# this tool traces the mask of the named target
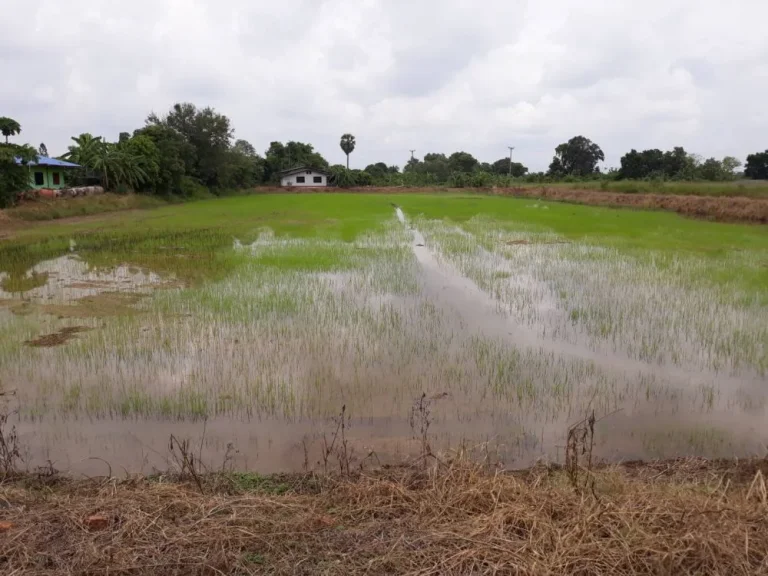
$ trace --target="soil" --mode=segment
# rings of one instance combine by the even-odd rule
[[[41,312],[61,318],[96,318],[120,316],[131,316],[141,313],[133,305],[140,301],[145,295],[136,293],[110,292],[104,292],[91,296],[81,298],[70,304],[41,304],[37,306]]]
[[[43,335],[33,340],[26,341],[25,344],[32,347],[52,347],[62,345],[76,337],[76,334],[90,330],[90,328],[82,326],[69,326],[71,327],[66,327],[55,333]]]

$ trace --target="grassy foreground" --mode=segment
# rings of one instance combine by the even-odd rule
[[[49,476],[29,476],[0,484],[0,572],[9,574],[359,574],[756,574],[768,571],[768,504],[765,481],[767,461],[717,462],[688,460],[604,468],[572,485],[564,470],[539,467],[516,473],[503,473],[458,462],[428,472],[396,468],[349,478],[333,479],[304,476],[266,478],[244,474],[204,476],[201,491],[195,483],[161,477],[149,478],[70,480]]]

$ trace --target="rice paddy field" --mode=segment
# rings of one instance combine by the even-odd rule
[[[149,473],[169,467],[169,436],[188,439],[208,466],[268,472],[323,468],[324,443],[331,442],[342,412],[352,463],[410,461],[424,449],[423,438],[441,459],[459,449],[479,459],[492,457],[510,468],[563,460],[568,428],[594,411],[596,418],[594,453],[608,462],[684,456],[725,457],[764,456],[768,433],[768,227],[694,221],[670,213],[621,210],[500,197],[415,194],[268,194],[200,202],[21,228],[0,241],[0,398],[16,429],[28,468],[51,463],[58,469],[88,474],[105,471],[105,460],[115,470]]]

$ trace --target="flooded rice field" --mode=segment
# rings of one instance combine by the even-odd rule
[[[768,315],[767,288],[744,289],[730,285],[726,264],[690,254],[626,250],[597,242],[575,241],[550,230],[478,215],[459,222],[394,207],[386,217],[347,238],[278,234],[267,224],[255,226],[249,238],[232,236],[211,250],[185,236],[155,237],[156,262],[122,251],[112,258],[73,239],[62,253],[4,268],[0,276],[0,385],[30,468],[51,461],[57,468],[91,474],[111,469],[147,472],[171,466],[168,437],[189,438],[206,464],[269,472],[322,467],[323,442],[331,439],[343,408],[353,461],[399,462],[418,456],[425,427],[431,450],[446,457],[458,449],[514,467],[562,459],[568,427],[594,411],[597,419],[595,454],[611,460],[699,455],[715,457],[763,454],[768,436]],[[762,266],[761,255],[733,253],[743,267]],[[206,267],[216,267],[217,274],[197,274]]]

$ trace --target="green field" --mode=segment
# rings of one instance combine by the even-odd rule
[[[161,466],[169,434],[194,438],[208,461],[219,460],[232,448],[237,467],[275,471],[316,465],[323,435],[334,432],[333,418],[344,405],[351,424],[350,442],[357,455],[396,460],[413,456],[420,431],[409,418],[416,399],[427,394],[429,433],[434,450],[497,451],[509,464],[561,458],[568,426],[592,411],[599,417],[597,454],[608,459],[688,455],[729,456],[760,452],[768,430],[764,421],[768,364],[768,228],[701,222],[666,213],[619,210],[476,195],[322,195],[263,195],[203,201],[19,229],[0,244],[0,386],[16,392],[11,401],[20,434],[29,447],[31,460],[44,462],[55,447],[67,468],[88,470],[93,456],[133,469]],[[396,218],[395,205],[401,208],[405,223]]]

